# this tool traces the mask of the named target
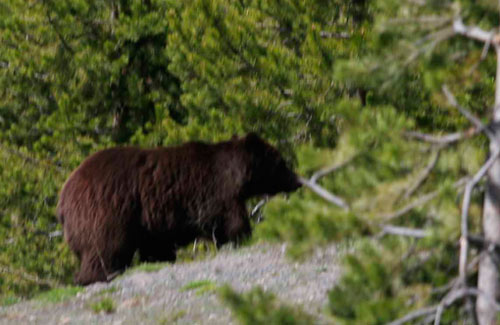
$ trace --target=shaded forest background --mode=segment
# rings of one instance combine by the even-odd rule
[[[278,196],[264,206],[265,221],[256,225],[253,240],[287,241],[291,257],[299,258],[314,248],[331,242],[352,243],[355,248],[345,259],[345,276],[329,295],[329,312],[337,322],[368,324],[386,323],[420,308],[440,303],[458,274],[461,202],[465,180],[479,170],[488,156],[488,141],[444,95],[442,88],[445,84],[460,104],[487,124],[494,104],[496,59],[485,44],[456,35],[451,25],[458,14],[468,24],[490,31],[500,25],[497,1],[340,1],[194,0],[182,1],[160,0],[9,0],[0,2],[0,298],[5,302],[70,283],[76,262],[61,238],[55,214],[58,192],[67,176],[86,156],[100,149],[116,145],[160,146],[177,144],[190,140],[217,141],[254,130],[279,148],[303,177],[312,177],[318,170],[331,169],[316,182],[350,204],[348,212],[303,189],[286,200]],[[469,214],[469,231],[480,236],[484,183],[480,183],[473,193]],[[475,318],[466,298],[463,303],[450,304],[441,317],[443,323]],[[470,263],[466,280],[473,285],[477,280],[477,263]],[[480,255],[478,249],[472,247],[470,261]]]

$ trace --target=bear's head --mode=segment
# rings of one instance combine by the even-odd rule
[[[301,185],[298,177],[287,165],[280,153],[272,146],[262,139],[256,133],[250,133],[240,140],[244,143],[245,148],[250,157],[250,181],[248,185],[248,195],[273,195],[282,192],[291,192],[297,190]]]

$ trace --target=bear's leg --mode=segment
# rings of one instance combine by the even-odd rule
[[[174,245],[168,241],[157,238],[153,238],[144,236],[140,241],[139,246],[139,257],[141,262],[175,262],[176,258],[176,253]]]
[[[223,224],[221,228],[215,230],[215,238],[218,248],[228,242],[233,242],[237,244],[242,240],[250,236],[252,231],[247,211],[244,203],[236,202],[231,205],[223,216]]]
[[[74,279],[75,283],[84,286],[92,283],[97,282],[107,281],[106,271],[105,273],[102,266],[103,264],[100,260],[97,254],[90,252],[86,252],[81,255],[80,271],[75,275]]]
[[[107,251],[97,252],[95,248],[88,251],[82,252],[81,257],[80,271],[75,276],[75,282],[80,285],[87,285],[96,282],[110,281],[125,270],[125,268],[131,264],[132,258],[135,250],[132,245],[116,246],[114,250],[109,244],[101,247],[106,247]]]

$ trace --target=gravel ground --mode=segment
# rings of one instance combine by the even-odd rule
[[[235,324],[229,309],[220,302],[213,290],[186,290],[185,286],[196,281],[208,281],[216,286],[228,284],[238,291],[243,292],[257,286],[274,293],[283,302],[300,305],[306,311],[318,317],[318,323],[328,323],[323,311],[327,300],[326,293],[336,282],[340,274],[337,249],[333,246],[320,249],[300,264],[285,257],[285,245],[260,244],[239,249],[223,249],[214,257],[200,261],[172,264],[154,272],[138,271],[119,278],[110,283],[98,283],[87,287],[74,297],[59,303],[43,303],[39,301],[26,301],[7,307],[0,307],[0,324],[174,324]],[[115,306],[115,312],[107,314],[94,312],[90,306],[104,297],[112,298]]]

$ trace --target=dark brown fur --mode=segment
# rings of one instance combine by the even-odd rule
[[[80,272],[75,276],[76,283],[84,285],[98,281],[104,281],[129,266],[134,253],[138,249],[141,261],[174,261],[176,257],[176,248],[188,244],[198,237],[213,238],[219,246],[229,241],[236,241],[251,234],[251,230],[244,200],[257,195],[293,191],[300,186],[295,174],[287,168],[278,151],[254,134],[250,134],[245,137],[215,144],[192,142],[180,146],[145,150],[137,148],[113,148],[101,151],[89,157],[72,173],[62,190],[57,210],[58,217],[63,226],[66,240],[81,262]]]

